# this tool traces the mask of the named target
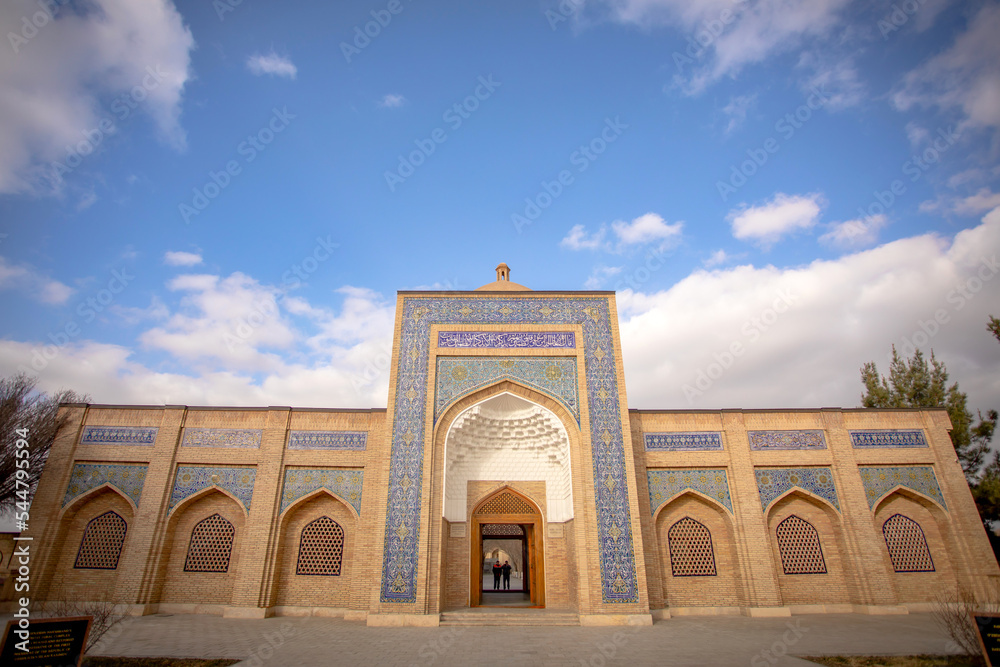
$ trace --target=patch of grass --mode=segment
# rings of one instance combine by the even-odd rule
[[[227,667],[240,661],[239,660],[229,659],[212,659],[208,660],[198,659],[155,658],[113,657],[93,656],[84,657],[83,667]]]
[[[943,655],[916,655],[914,656],[832,656],[812,657],[804,656],[800,658],[828,667],[982,667],[983,663],[981,659],[968,656]]]

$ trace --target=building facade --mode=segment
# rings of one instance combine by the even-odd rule
[[[339,615],[377,625],[437,625],[443,612],[489,605],[492,592],[483,590],[484,555],[496,539],[521,554],[524,605],[566,612],[581,624],[645,623],[679,613],[780,615],[814,612],[902,613],[927,609],[937,593],[961,587],[981,593],[1000,573],[949,438],[950,421],[945,410],[628,410],[615,299],[612,292],[540,292],[512,283],[506,265],[497,267],[497,281],[471,292],[399,292],[387,408],[367,410],[158,406],[64,405],[69,422],[56,438],[32,507],[34,598],[44,600],[112,598],[139,613],[188,612],[234,616]]]

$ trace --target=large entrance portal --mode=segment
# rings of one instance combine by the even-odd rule
[[[544,565],[541,515],[532,502],[509,488],[504,488],[483,501],[472,514],[472,550],[470,562],[471,606],[511,606],[544,607]],[[500,581],[500,587],[496,588],[492,565],[497,562],[510,565],[509,589],[504,587],[504,577]]]

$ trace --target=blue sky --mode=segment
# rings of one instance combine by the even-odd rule
[[[1000,407],[1000,348],[984,329],[988,313],[1000,314],[995,254],[1000,244],[1000,69],[1000,6],[994,2],[941,2],[579,0],[457,4],[415,0],[346,3],[123,0],[60,3],[52,16],[36,1],[14,0],[0,8],[0,287],[0,372],[33,371],[44,389],[74,388],[101,402],[237,405],[385,406],[395,293],[398,289],[472,289],[491,280],[498,261],[510,264],[513,280],[535,289],[617,290],[630,405],[639,408],[857,406],[861,391],[858,369],[868,359],[884,363],[891,346],[933,348],[978,408]]]

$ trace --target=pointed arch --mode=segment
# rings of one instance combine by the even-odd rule
[[[125,493],[115,485],[109,482],[105,482],[100,485],[84,492],[70,500],[66,505],[61,508],[59,515],[60,520],[73,515],[92,500],[105,493],[110,492],[123,499],[127,504],[133,515],[137,511],[137,507],[134,501]]]
[[[686,488],[680,490],[658,506],[654,512],[652,518],[655,525],[660,514],[667,510],[669,506],[681,500],[686,496],[690,496],[695,499],[705,503],[722,513],[728,520],[733,516],[726,506],[710,496],[696,489],[690,488]]]
[[[300,534],[296,575],[340,576],[341,572],[345,535],[343,527],[328,515],[323,515],[305,525]]]
[[[297,507],[309,502],[319,496],[324,494],[344,505],[355,519],[360,519],[360,515],[351,504],[344,498],[338,494],[324,487],[320,487],[302,496],[294,501],[279,514],[279,527],[283,526],[285,521]]]
[[[817,506],[830,516],[831,521],[835,521],[838,526],[841,522],[841,515],[839,509],[828,500],[799,486],[793,486],[774,498],[767,506],[764,511],[764,515],[769,519],[777,506],[787,499],[794,496],[801,497],[806,501]]]
[[[895,513],[883,522],[882,529],[883,536],[895,572],[934,572],[935,568],[923,529],[917,521],[900,513]]]
[[[538,505],[526,495],[507,484],[504,484],[497,489],[483,496],[474,506],[472,510],[472,516],[487,516],[491,514],[537,515],[541,517],[542,513]],[[492,501],[502,506],[496,509],[505,511],[492,511],[493,507],[489,505]],[[529,511],[512,511],[526,508],[519,505],[519,501],[526,504]],[[507,494],[513,495],[513,500],[509,500],[503,496]],[[507,505],[506,509],[502,505]]]
[[[684,516],[673,524],[667,531],[672,573],[673,577],[701,576],[717,576],[713,543],[710,530],[701,522],[689,516]]]
[[[168,513],[168,520],[172,521],[174,517],[180,516],[180,510],[189,506],[197,501],[217,492],[233,501],[240,509],[243,515],[244,520],[249,519],[249,512],[240,499],[227,490],[218,485],[214,484],[197,491],[186,497],[175,505]]]
[[[227,519],[217,512],[197,522],[192,530],[184,566],[184,572],[228,572],[235,536],[235,526]]]
[[[935,519],[941,522],[947,514],[947,509],[941,505],[939,501],[917,490],[907,486],[901,485],[896,485],[872,502],[871,507],[872,516],[876,516],[883,506],[887,504],[893,496],[899,496],[913,500],[924,506],[933,514]]]

